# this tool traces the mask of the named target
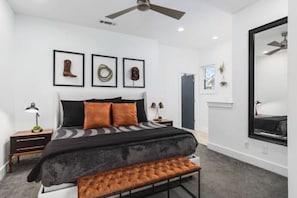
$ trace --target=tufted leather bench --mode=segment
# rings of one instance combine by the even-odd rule
[[[121,193],[129,191],[131,197],[131,190],[145,186],[154,184],[158,182],[165,181],[167,180],[169,186],[169,180],[173,178],[179,177],[180,181],[180,185],[193,197],[197,197],[187,189],[181,184],[181,176],[189,173],[198,172],[198,197],[200,197],[200,167],[195,164],[188,159],[184,157],[174,157],[155,161],[133,165],[108,171],[82,177],[78,179],[78,198],[94,198],[105,197],[117,194],[120,194],[121,198]],[[168,190],[168,198],[169,196],[169,187]]]

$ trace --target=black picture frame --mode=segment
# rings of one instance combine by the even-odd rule
[[[254,82],[255,78],[254,74],[255,70],[255,55],[254,57],[255,51],[255,34],[265,31],[270,29],[287,23],[288,21],[288,17],[285,17],[267,24],[256,28],[255,29],[249,30],[249,89],[248,97],[249,95],[248,116],[248,137],[251,138],[263,141],[277,144],[287,146],[287,140],[279,139],[271,137],[256,134],[254,131],[255,101],[255,97],[254,92],[255,86]]]
[[[127,58],[123,58],[123,87],[126,88],[145,88],[145,60],[141,59]],[[132,76],[128,73],[131,72],[131,67],[137,67],[139,70],[139,82],[136,82],[130,79],[128,76]]]
[[[85,77],[84,79],[85,73],[85,55],[84,53],[74,52],[59,50],[53,50],[53,86],[59,86],[84,87],[85,83]],[[77,76],[76,77],[72,77],[66,76],[63,75],[63,72],[65,69],[64,63],[61,61],[65,60],[64,61],[67,59],[71,60],[71,63],[70,72]],[[80,67],[82,68],[77,68]]]
[[[117,88],[118,84],[118,58],[113,56],[102,55],[96,54],[92,54],[92,63],[91,81],[92,87],[102,87]],[[101,64],[108,67],[108,69],[110,69],[112,73],[112,75],[111,79],[105,82],[101,81],[99,78],[95,78],[95,74],[97,77],[98,73],[98,70]],[[97,68],[95,65],[98,61],[100,64]],[[94,60],[97,58],[99,60]]]

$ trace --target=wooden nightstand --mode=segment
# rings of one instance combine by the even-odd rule
[[[30,131],[22,131],[14,133],[10,138],[10,147],[9,164],[9,168],[8,172],[11,173],[12,171],[13,157],[17,157],[19,163],[19,158],[20,156],[36,154],[37,153],[42,153],[47,143],[51,140],[51,136],[53,131],[52,129],[46,129],[41,132],[37,133],[34,133]]]
[[[154,119],[153,122],[154,122],[168,126],[173,126],[173,121],[172,120],[162,119]]]

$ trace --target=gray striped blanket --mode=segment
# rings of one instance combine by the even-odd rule
[[[52,135],[52,140],[61,139],[76,138],[88,136],[93,136],[103,134],[117,133],[122,132],[137,131],[147,129],[154,129],[158,128],[167,127],[164,125],[152,122],[142,122],[138,124],[140,125],[134,126],[123,126],[117,127],[103,128],[89,129],[85,130],[81,128],[69,127],[62,127],[55,130],[53,137]]]

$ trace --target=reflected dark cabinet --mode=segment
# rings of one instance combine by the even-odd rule
[[[289,42],[287,38],[288,34],[287,17],[286,17],[248,31],[249,33],[249,121],[249,137],[263,141],[269,142],[282,145],[287,145],[287,65],[287,47]]]

